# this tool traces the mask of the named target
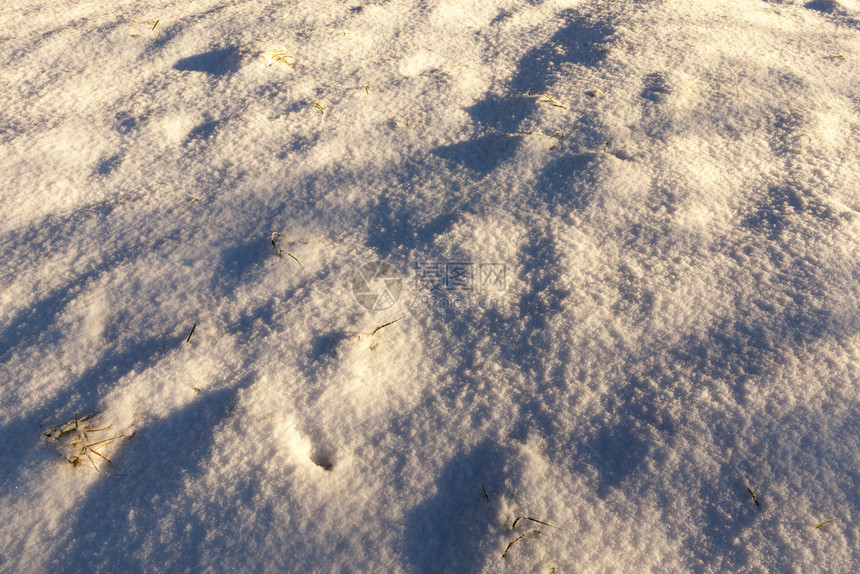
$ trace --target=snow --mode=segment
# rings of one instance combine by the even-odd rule
[[[686,2],[569,0],[237,2],[12,2],[0,6],[0,132],[2,172],[0,266],[0,570],[11,572],[79,571],[426,572],[856,571],[860,565],[860,408],[860,194],[860,4],[853,0],[690,0]],[[353,294],[357,270],[380,260],[398,272],[366,277],[377,306]]]

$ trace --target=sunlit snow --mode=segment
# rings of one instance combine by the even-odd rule
[[[242,0],[117,2],[9,0],[0,7],[0,463],[0,572],[857,572],[860,566],[860,5],[856,0],[333,0],[269,2]]]

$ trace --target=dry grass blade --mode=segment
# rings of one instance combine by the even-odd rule
[[[752,487],[747,486],[747,490],[748,492],[751,496],[756,506],[760,506],[760,503],[755,492],[750,488]]]
[[[825,521],[819,524],[814,528],[819,529],[820,529],[824,526],[833,522],[839,521],[842,519],[838,518],[834,518]]]
[[[303,266],[301,263],[295,256],[288,252],[285,253],[294,260],[296,261],[296,262],[302,269],[303,271]]]
[[[528,520],[546,526],[562,531],[566,531],[563,529],[558,527],[542,521],[526,516],[520,516],[515,519],[512,526],[512,530],[516,528],[517,523],[522,519]]]
[[[73,373],[72,372],[71,368],[64,363],[59,359],[59,356],[63,354],[65,352],[61,352],[54,355],[54,359],[66,370],[71,373]]]
[[[535,529],[531,530],[518,537],[509,543],[504,552],[501,558],[505,558],[508,552],[515,542],[516,542],[528,535],[534,533],[540,535],[542,531]]]
[[[160,39],[161,30],[160,23],[160,18],[155,20],[148,20],[146,24],[152,24],[150,32],[157,30],[156,40]],[[132,31],[137,23],[137,17],[134,17],[130,26]],[[136,34],[132,33],[130,37],[141,37],[141,34]]]
[[[302,270],[304,269],[302,263],[292,254],[286,251],[282,246],[285,240],[282,235],[278,232],[274,232],[271,236],[271,242],[273,246],[276,250],[276,254],[280,259],[284,253],[285,253],[295,261],[299,265]],[[280,238],[280,242],[281,246],[278,245],[278,238]]]
[[[102,449],[115,440],[127,436],[123,434],[95,441],[91,440],[90,434],[109,430],[111,425],[94,429],[82,423],[90,417],[86,416],[79,418],[76,413],[74,420],[53,432],[47,433],[50,438],[57,440],[65,434],[74,433],[64,448],[67,452],[66,457],[69,463],[75,466],[84,461],[88,461],[96,472],[103,473],[92,454],[110,464],[112,462],[98,449]]]
[[[371,334],[371,336],[375,335],[378,331],[385,327],[389,326],[401,320],[407,316],[405,315],[398,317],[398,318],[384,324],[380,325],[374,329],[374,330]]]
[[[556,102],[553,97],[547,94],[546,94],[541,97],[544,98],[538,101],[545,103],[548,103],[553,106],[558,108],[567,109],[566,107]]]
[[[293,68],[300,63],[297,58],[289,54],[288,54],[287,50],[274,49],[270,58],[272,61],[272,63],[277,62],[283,63],[289,67]]]

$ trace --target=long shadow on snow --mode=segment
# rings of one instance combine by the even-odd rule
[[[81,415],[94,412],[100,397],[99,390],[120,379],[133,370],[143,370],[157,362],[161,354],[162,340],[151,337],[124,341],[125,350],[114,352],[109,349],[96,364],[80,373],[68,374],[57,364],[57,376],[70,379],[56,394],[39,407],[13,419],[0,427],[0,439],[8,444],[15,442],[21,449],[38,448],[41,438],[37,430],[41,424],[65,424],[77,412]],[[62,287],[54,290],[30,308],[20,311],[0,334],[0,344],[7,347],[0,360],[6,360],[16,347],[37,345],[43,348],[50,348],[62,335],[51,328],[69,303],[84,289],[88,282],[133,259],[125,252],[136,253],[143,251],[125,247],[114,251],[97,266],[73,278]],[[0,465],[0,485],[5,485],[22,471],[20,466],[12,464]],[[27,442],[21,443],[21,429],[33,429],[33,434],[25,434]],[[51,420],[60,412],[64,412],[65,420]],[[169,238],[159,238],[159,244]]]
[[[433,153],[445,159],[456,162],[481,176],[485,176],[498,167],[516,146],[517,137],[503,135],[520,132],[524,129],[523,123],[541,104],[538,97],[549,89],[560,65],[569,64],[588,66],[597,65],[605,56],[602,44],[614,31],[611,25],[578,14],[573,10],[566,10],[558,17],[566,23],[549,41],[528,52],[516,65],[517,73],[508,85],[511,96],[501,97],[491,94],[466,110],[482,132],[490,132],[474,139],[436,148]]]
[[[800,297],[794,304],[777,311],[770,311],[759,301],[748,302],[752,309],[739,307],[734,315],[721,318],[702,336],[690,335],[665,352],[666,358],[683,372],[691,372],[693,379],[687,383],[699,388],[713,388],[712,394],[733,396],[737,409],[746,409],[750,404],[748,393],[757,394],[756,389],[766,378],[771,367],[783,361],[786,353],[797,347],[805,354],[814,341],[832,337],[837,344],[856,335],[858,323],[857,307],[826,311],[805,308],[805,301]],[[696,523],[691,538],[701,545],[701,538],[695,535],[695,530],[701,531],[708,552],[723,557],[722,569],[737,571],[747,566],[748,550],[734,543],[739,531],[750,526],[767,507],[766,500],[756,507],[747,491],[742,469],[768,468],[768,474],[780,474],[797,463],[780,451],[783,436],[809,436],[801,442],[814,446],[807,452],[814,453],[820,449],[821,465],[828,465],[831,457],[820,445],[836,444],[839,439],[822,437],[822,433],[833,432],[829,421],[823,430],[801,416],[788,416],[774,419],[771,414],[753,421],[728,415],[708,422],[716,446],[735,453],[730,463],[722,469],[717,484],[703,482],[697,486],[701,508],[701,522]],[[797,293],[815,293],[821,289],[816,277],[787,277]],[[662,389],[669,389],[674,382],[667,379],[662,366],[657,364],[650,374]],[[668,499],[678,494],[670,484],[664,494]],[[845,474],[846,485],[854,482],[856,471]],[[811,409],[808,418],[818,419],[818,413]],[[750,315],[756,308],[767,312]],[[806,465],[810,473],[817,465]]]
[[[499,476],[505,467],[507,454],[499,446],[489,442],[483,442],[470,450],[456,456],[448,462],[436,481],[436,494],[411,509],[405,517],[404,550],[412,570],[416,572],[482,572],[489,555],[497,548],[499,525],[490,501],[485,498],[481,487],[482,483],[493,492],[498,492],[506,477]]]
[[[454,326],[450,333],[451,342],[445,346],[458,354],[457,366],[450,379],[450,385],[436,390],[437,394],[453,401],[466,401],[477,409],[470,415],[478,419],[490,415],[486,410],[481,389],[486,382],[475,378],[475,350],[482,341],[492,340],[500,351],[500,355],[517,367],[525,376],[524,387],[516,390],[517,401],[511,432],[512,439],[526,440],[531,432],[538,431],[552,443],[557,443],[559,437],[552,436],[552,422],[557,415],[559,406],[555,401],[560,395],[557,390],[567,385],[565,370],[574,353],[563,334],[554,331],[555,319],[565,314],[564,301],[571,294],[560,286],[564,284],[560,262],[562,257],[552,231],[547,229],[533,229],[521,253],[522,269],[517,279],[525,284],[512,317],[490,306],[485,311],[435,308],[442,321]]]
[[[522,370],[537,386],[538,391],[554,385],[562,375],[563,366],[570,359],[570,349],[565,348],[562,341],[555,340],[551,327],[552,318],[564,314],[563,302],[571,293],[564,288],[561,263],[562,256],[553,233],[550,229],[532,229],[520,254],[522,269],[517,279],[526,285],[519,299],[515,318],[507,318],[491,307],[487,310],[483,319],[485,332],[492,334],[503,351],[503,355],[519,366]],[[558,354],[550,356],[549,351],[559,345]],[[471,336],[467,329],[459,335],[467,338]]]
[[[223,75],[228,74],[237,70],[239,66],[241,57],[238,48],[232,46],[213,49],[207,52],[183,58],[177,61],[174,65],[174,69],[182,71],[194,71],[206,73],[212,75]]]
[[[0,362],[5,362],[17,346],[28,347],[33,345],[41,338],[48,337],[47,346],[60,337],[60,333],[50,334],[49,329],[60,314],[64,311],[66,306],[80,291],[87,283],[109,269],[110,265],[103,265],[98,268],[82,273],[61,287],[53,290],[40,300],[30,307],[19,311],[0,332]]]
[[[856,27],[860,26],[860,19],[851,17],[849,12],[832,0],[814,0],[804,4],[804,8],[817,11],[827,15],[832,19],[839,23],[845,24],[851,27]]]
[[[707,388],[716,385],[727,385],[737,404],[742,408],[747,404],[748,385],[765,372],[767,366],[777,360],[781,349],[795,345],[805,345],[829,332],[827,317],[816,314],[805,318],[788,311],[783,315],[757,319],[739,320],[725,319],[716,323],[703,338],[691,336],[682,340],[678,346],[655,351],[653,355],[656,360],[652,366],[643,365],[642,375],[630,374],[623,385],[608,397],[601,416],[606,420],[594,422],[595,432],[588,438],[577,437],[571,444],[600,474],[596,493],[604,498],[634,474],[652,451],[650,435],[655,430],[661,441],[668,445],[677,433],[677,414],[665,412],[661,406],[666,401],[663,395],[678,385],[677,375],[666,372],[665,361],[693,374],[695,387]],[[701,529],[718,546],[727,541],[725,516],[739,516],[742,521],[752,520],[749,514],[727,513],[722,508],[726,503],[724,498],[701,499],[704,508]],[[729,417],[715,420],[712,427],[714,438],[727,448],[738,450],[738,442],[745,435],[742,421]],[[632,364],[624,371],[636,369],[637,365]],[[723,394],[719,388],[714,390],[715,395]],[[732,553],[739,560],[743,553]],[[682,389],[680,397],[687,393]]]
[[[701,501],[701,520],[700,528],[704,538],[704,551],[708,554],[722,557],[721,570],[743,571],[748,568],[749,549],[744,545],[737,544],[738,533],[748,530],[763,513],[764,508],[754,503],[747,490],[747,485],[742,478],[737,476],[731,466],[723,465],[717,480],[702,482],[694,499]],[[692,572],[702,573],[712,571],[704,565],[691,565]]]
[[[778,360],[781,352],[794,346],[803,348],[828,334],[840,339],[850,334],[837,332],[837,324],[831,311],[817,308],[804,309],[802,305],[754,318],[748,317],[725,318],[713,325],[704,338],[693,336],[687,337],[682,345],[668,351],[677,364],[689,365],[696,376],[728,384],[737,403],[742,406],[747,405],[747,382],[766,373],[768,367]],[[849,322],[857,325],[855,309]]]
[[[768,313],[766,303],[758,300],[748,301],[749,309],[739,307],[735,315],[716,322],[703,336],[690,335],[674,346],[654,349],[652,356],[657,359],[652,368],[638,364],[643,358],[629,357],[629,369],[624,367],[617,375],[627,380],[609,397],[600,421],[594,421],[592,435],[585,437],[548,437],[551,451],[561,447],[579,452],[585,461],[599,471],[598,494],[603,498],[633,475],[653,450],[649,436],[656,430],[663,443],[669,444],[678,430],[675,416],[662,410],[663,394],[678,384],[677,375],[665,371],[665,361],[694,374],[697,386],[727,385],[740,408],[746,406],[746,386],[777,360],[781,350],[797,346],[804,347],[823,337],[833,336],[839,339],[852,336],[858,323],[858,310],[849,304],[836,318],[833,311],[810,304],[826,292],[816,275],[806,270],[789,268],[785,277],[793,303],[777,312]],[[464,328],[451,335],[460,342],[460,370],[455,377],[457,388],[439,389],[440,393],[454,397],[469,392],[468,386],[480,386],[469,373],[473,365],[471,340],[494,340],[502,352],[531,379],[533,392],[520,394],[521,405],[513,435],[523,435],[532,429],[550,433],[549,420],[558,413],[551,398],[553,390],[570,385],[564,366],[575,360],[575,354],[552,329],[554,318],[564,314],[563,302],[570,294],[556,286],[562,284],[559,265],[560,254],[549,231],[543,232],[535,230],[522,253],[524,269],[518,278],[526,284],[515,315],[509,319],[492,308],[485,312],[459,315],[451,310],[447,313],[452,321],[463,321]],[[733,448],[743,429],[733,427],[735,421],[730,419],[716,421],[715,438]],[[721,525],[706,525],[702,527],[721,533]],[[626,372],[638,370],[644,374],[644,379]],[[749,316],[757,308],[764,309],[767,313]]]
[[[30,449],[39,449],[42,438],[38,430],[46,431],[47,427],[39,425],[58,426],[74,419],[75,413],[82,415],[95,413],[103,391],[132,371],[144,371],[152,366],[165,356],[161,350],[162,343],[161,339],[150,339],[141,341],[129,342],[129,348],[119,353],[107,353],[97,364],[77,375],[48,401],[38,408],[0,427],[0,440],[8,444],[15,443],[22,452],[26,452]],[[0,465],[0,484],[4,489],[15,482],[18,476],[27,472],[27,468],[14,464]],[[22,433],[22,429],[32,429],[30,433]],[[60,419],[54,419],[59,413],[63,413]]]
[[[462,325],[461,329],[454,329],[451,335],[458,342],[483,340],[490,336],[503,351],[502,355],[517,365],[541,391],[555,384],[563,374],[564,365],[570,358],[570,350],[562,346],[556,355],[550,355],[548,351],[564,342],[555,341],[549,327],[553,317],[564,313],[563,302],[571,293],[559,286],[564,284],[560,262],[562,257],[551,229],[532,229],[520,255],[522,267],[517,279],[526,285],[518,301],[516,317],[508,318],[490,305],[482,314],[469,309],[458,311],[452,304],[444,308],[434,307],[435,311],[444,316],[443,320]],[[473,344],[456,345],[463,350],[457,378],[471,379],[466,373],[474,365]],[[446,300],[446,291],[435,292],[439,300]],[[541,404],[539,391],[535,396],[535,406]],[[508,265],[508,273],[514,268]],[[462,380],[455,385],[462,385]]]
[[[790,217],[803,209],[803,200],[793,189],[778,187],[774,187],[769,190],[769,201],[765,204],[760,206],[755,213],[746,217],[742,223],[745,227],[765,234],[770,240],[777,240],[790,224]]]
[[[252,239],[235,243],[224,247],[220,253],[218,268],[212,279],[210,286],[213,292],[220,295],[227,295],[233,292],[240,285],[247,281],[253,269],[276,260],[276,248],[271,243],[271,239],[259,236]]]
[[[135,261],[139,257],[161,249],[168,243],[179,241],[182,231],[178,228],[170,228],[162,235],[151,239],[130,234],[119,234],[95,266],[71,273],[72,277],[62,286],[52,290],[31,306],[16,313],[0,331],[0,363],[5,362],[16,347],[29,347],[38,344],[45,347],[59,339],[59,333],[51,332],[51,326],[65,309],[66,305],[85,289],[89,282],[112,270]],[[13,242],[16,248],[28,249],[37,252],[46,251],[46,257],[51,257],[50,250],[60,251],[72,248],[79,236],[103,235],[116,236],[114,226],[123,224],[106,219],[114,212],[115,206],[107,203],[87,208],[87,213],[83,216],[78,213],[68,217],[48,216],[38,223],[13,233],[5,243]]]
[[[15,444],[20,452],[39,451],[42,447],[40,425],[61,425],[73,418],[76,412],[81,415],[95,412],[103,391],[133,371],[146,371],[168,355],[162,350],[163,342],[160,337],[149,336],[124,341],[122,351],[108,348],[95,364],[79,373],[68,374],[58,364],[56,372],[70,380],[50,398],[37,408],[24,414],[0,427],[0,439],[7,444]],[[122,252],[108,257],[96,268],[76,277],[61,288],[55,290],[31,309],[20,312],[4,330],[0,341],[17,342],[6,353],[12,352],[17,345],[51,345],[50,329],[60,314],[88,282],[133,259]],[[232,327],[240,333],[252,333],[258,318],[265,325],[271,322],[278,305],[271,301],[240,316]],[[28,472],[27,464],[1,464],[0,469],[0,486],[7,487],[15,482],[18,476]],[[241,254],[226,248],[222,256],[222,262],[235,263]],[[167,349],[168,353],[177,351],[177,340],[173,340]],[[171,232],[168,237],[159,238],[154,247],[167,240],[176,233]],[[285,299],[292,297],[296,290],[291,290],[285,295]],[[32,429],[31,433],[25,433],[22,443],[22,429]],[[29,462],[33,464],[42,464],[38,457]],[[127,249],[133,253],[145,250]],[[231,288],[242,284],[238,280]]]
[[[97,571],[144,571],[149,560],[156,556],[164,568],[178,572],[184,567],[202,563],[202,553],[207,534],[213,525],[204,523],[205,516],[194,512],[190,507],[181,512],[176,509],[175,497],[181,495],[185,483],[201,476],[203,462],[213,459],[214,431],[229,415],[229,409],[235,401],[237,390],[233,388],[202,395],[195,401],[140,430],[129,440],[122,442],[113,457],[113,469],[126,476],[103,476],[75,507],[76,514],[64,532],[68,533],[51,560],[53,570],[88,572]],[[165,528],[165,517],[178,519],[180,523],[171,525],[167,541],[162,541],[160,535]],[[229,462],[228,453],[223,453],[223,463]]]
[[[16,313],[0,331],[0,362],[5,361],[16,346],[32,346],[39,337],[45,334],[68,302],[84,288],[89,281],[117,266],[132,260],[132,254],[142,252],[142,242],[131,236],[127,241],[114,245],[95,267],[75,273],[63,286],[52,290],[31,306]],[[51,214],[25,228],[14,231],[4,238],[3,245],[7,250],[23,250],[41,254],[46,258],[55,257],[54,253],[72,249],[77,237],[105,233],[99,226],[108,226],[107,219],[117,207],[108,203],[88,207],[84,213],[77,212],[73,215],[64,217]]]
[[[368,222],[368,246],[374,249],[384,259],[400,248],[409,251],[427,246],[438,236],[445,233],[456,223],[460,216],[458,205],[452,201],[448,203],[448,209],[426,222],[418,223],[413,210],[406,205],[397,205],[387,197],[382,196],[371,210]]]
[[[537,178],[535,184],[536,198],[544,203],[539,206],[533,206],[557,213],[567,213],[584,210],[590,203],[595,191],[595,184],[593,173],[597,168],[600,158],[594,154],[573,154],[561,156],[549,162]]]
[[[821,292],[821,287],[815,277],[796,276],[790,279],[797,302],[779,311],[770,311],[764,302],[754,299],[739,305],[735,315],[719,319],[701,336],[690,334],[674,346],[653,350],[651,367],[648,358],[642,366],[642,375],[628,375],[625,384],[609,397],[604,409],[612,422],[600,424],[597,433],[585,443],[582,452],[602,474],[597,493],[603,496],[612,488],[621,484],[651,450],[643,432],[646,427],[657,431],[664,441],[669,441],[678,429],[674,415],[664,412],[660,406],[666,401],[660,396],[678,385],[677,375],[666,371],[666,362],[683,372],[691,373],[696,388],[712,388],[715,396],[728,395],[733,397],[738,408],[747,408],[749,392],[755,392],[755,383],[792,347],[804,348],[823,337],[832,336],[838,339],[852,336],[857,324],[857,309],[846,309],[848,331],[836,321],[832,312],[805,305],[805,296]],[[728,417],[714,419],[711,430],[715,439],[724,447],[738,450],[738,442],[745,434],[741,421]],[[716,533],[722,531],[720,524],[706,524],[702,527]],[[629,371],[638,366],[631,363]],[[682,388],[680,396],[688,394]]]

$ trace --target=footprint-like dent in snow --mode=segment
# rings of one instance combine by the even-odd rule
[[[328,449],[317,446],[315,446],[312,450],[310,457],[312,462],[325,471],[333,471],[336,462],[334,453]]]
[[[221,124],[221,120],[213,120],[211,121],[206,121],[198,125],[190,130],[186,138],[186,143],[190,143],[197,140],[204,140],[208,139],[216,133]]]
[[[806,3],[803,7],[828,13],[849,12],[854,12],[860,10],[860,2],[857,0],[814,0]]]
[[[174,66],[175,70],[201,72],[213,75],[223,75],[234,72],[238,69],[240,62],[240,56],[239,49],[233,45],[229,47],[219,48],[178,60]]]
[[[115,154],[99,162],[95,170],[96,174],[104,176],[108,175],[117,169],[122,164],[123,158],[121,154]]]
[[[661,72],[655,72],[645,76],[643,83],[643,90],[641,94],[643,98],[657,103],[664,102],[672,92],[670,83],[665,74]]]

